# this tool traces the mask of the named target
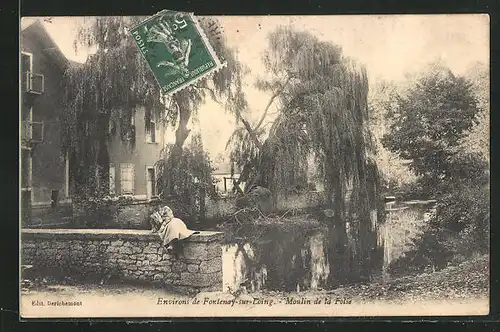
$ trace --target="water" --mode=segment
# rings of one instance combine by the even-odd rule
[[[270,241],[265,239],[256,244],[243,243],[231,243],[223,246],[223,278],[224,290],[236,290],[243,286],[249,291],[257,291],[261,289],[267,289],[293,291],[304,289],[318,289],[324,287],[329,273],[329,267],[326,257],[326,242],[325,233],[320,230],[315,230],[300,234],[283,234],[281,239]]]
[[[231,241],[223,246],[223,282],[225,291],[232,291],[243,288],[250,292],[257,291],[263,289],[285,291],[316,290],[325,288],[330,269],[327,257],[327,245],[326,230],[314,225],[290,230],[271,228],[254,227],[247,229],[242,239]],[[412,201],[408,202],[388,203],[386,207],[387,215],[385,223],[377,225],[378,246],[383,248],[383,262],[381,274],[385,277],[385,271],[390,263],[401,257],[408,251],[412,249],[415,241],[423,232],[432,212],[432,201]]]
[[[396,202],[386,203],[386,210],[387,214],[385,223],[380,226],[378,234],[378,243],[384,250],[383,272],[386,276],[386,270],[390,264],[415,247],[415,241],[418,240],[425,230],[427,224],[434,212],[435,214],[434,205],[435,201],[416,201]]]

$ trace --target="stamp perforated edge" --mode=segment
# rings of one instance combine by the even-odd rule
[[[203,42],[209,53],[215,62],[215,66],[207,71],[201,75],[190,81],[185,84],[180,85],[176,88],[166,93],[163,91],[164,95],[171,95],[184,89],[194,84],[202,79],[207,78],[207,76],[215,74],[218,71],[227,66],[227,61],[222,62],[216,53],[209,41],[207,37],[196,16],[191,12],[186,12],[191,18],[195,26],[201,37]]]
[[[174,89],[168,92],[164,92],[148,61],[148,65],[148,66],[154,77],[160,87],[161,94],[164,96],[172,95],[196,83],[202,79],[207,78],[207,76],[215,74],[218,71],[227,66],[227,61],[221,61],[209,41],[206,35],[197,18],[193,12],[188,12],[174,11],[188,14],[195,26],[205,46],[212,58],[215,62],[215,66],[207,71],[201,75],[191,80],[184,84],[179,85]],[[129,29],[129,31],[134,29],[157,16],[162,13],[170,10],[165,9],[160,11]],[[146,62],[147,60],[144,54],[140,52]]]

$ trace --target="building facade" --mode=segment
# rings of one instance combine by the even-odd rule
[[[20,54],[20,184],[21,221],[23,226],[34,227],[38,225],[62,222],[60,210],[67,209],[63,219],[71,219],[71,184],[69,158],[62,153],[61,120],[64,110],[62,99],[64,90],[61,86],[66,69],[70,66],[83,64],[70,61],[66,58],[40,21],[36,21],[21,29]],[[145,107],[136,107],[132,121],[135,142],[132,146],[120,137],[119,121],[110,121],[110,130],[114,131],[116,135],[110,135],[108,146],[110,165],[110,179],[109,192],[110,196],[132,195],[136,200],[148,200],[158,195],[156,185],[157,169],[155,165],[165,144],[165,129],[161,116],[152,116],[151,121],[145,124]]]
[[[145,108],[142,106],[136,108],[135,113],[132,119],[132,124],[135,128],[133,132],[135,136],[133,146],[122,140],[119,132],[121,127],[116,122],[110,121],[110,128],[114,133],[111,137],[108,147],[109,157],[110,162],[109,169],[109,181],[110,185],[109,192],[110,196],[132,195],[136,200],[148,200],[157,196],[159,193],[156,187],[156,180],[158,176],[158,169],[156,165],[161,156],[161,152],[165,145],[165,127],[160,116],[151,116],[149,123],[145,124]]]
[[[21,214],[24,225],[31,222],[32,208],[55,208],[58,204],[66,202],[70,196],[68,159],[61,152],[61,117],[63,110],[61,106],[61,100],[62,96],[60,84],[65,70],[69,63],[40,22],[36,22],[21,30],[20,39],[21,50],[20,57],[20,170],[21,194]]]

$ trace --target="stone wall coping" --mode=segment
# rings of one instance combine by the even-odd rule
[[[160,241],[159,235],[148,230],[114,229],[30,229],[26,228],[21,230],[21,240],[44,239],[54,239],[81,240],[85,241],[94,240],[124,240],[147,241],[155,240]],[[224,235],[222,232],[210,231],[199,231],[199,234],[195,234],[184,241],[189,242],[211,242],[223,240]]]

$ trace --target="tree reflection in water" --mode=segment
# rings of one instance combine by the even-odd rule
[[[243,288],[250,292],[257,291],[263,288],[278,291],[295,291],[309,289],[317,289],[324,286],[329,272],[329,268],[326,257],[325,231],[317,227],[312,228],[296,227],[282,227],[275,225],[245,225],[237,230],[228,241],[226,248],[228,252],[225,264],[231,264],[231,268],[234,278],[226,282],[232,290]]]

